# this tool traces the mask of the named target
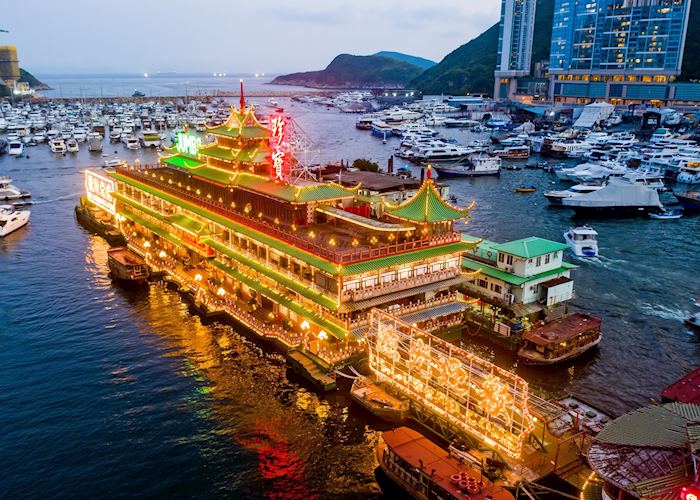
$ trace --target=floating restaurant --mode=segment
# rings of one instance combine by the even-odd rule
[[[415,195],[401,204],[373,203],[357,194],[362,186],[346,187],[336,183],[290,178],[294,160],[290,151],[286,117],[273,114],[264,126],[242,97],[239,109],[233,108],[226,124],[206,129],[215,142],[207,144],[187,132],[180,134],[176,145],[161,156],[159,165],[123,165],[99,180],[112,195],[107,207],[114,215],[130,249],[144,257],[154,272],[164,272],[193,293],[195,305],[207,314],[228,313],[253,331],[299,350],[326,368],[347,361],[362,351],[362,339],[367,330],[369,310],[382,307],[405,320],[433,332],[460,326],[467,304],[457,290],[470,276],[461,269],[460,255],[474,246],[454,230],[455,221],[468,217],[471,207],[460,209],[444,201],[429,173]],[[89,179],[103,176],[90,171]]]

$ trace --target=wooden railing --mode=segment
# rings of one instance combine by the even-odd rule
[[[245,226],[276,238],[335,263],[344,265],[353,263],[446,244],[455,243],[461,241],[461,235],[455,231],[434,237],[368,247],[361,247],[338,250],[329,248],[309,239],[261,220],[252,218],[234,211],[225,204],[208,198],[191,194],[186,190],[152,176],[148,171],[160,168],[160,165],[141,165],[137,168],[131,167],[117,167],[116,171],[120,174],[138,180],[165,192],[176,196]]]

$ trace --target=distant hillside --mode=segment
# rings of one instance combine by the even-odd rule
[[[427,70],[410,83],[425,94],[441,94],[492,93],[494,82],[494,72],[497,59],[499,27],[497,23],[476,38],[461,46],[448,55],[437,65]],[[548,59],[551,34],[553,9],[554,0],[538,0],[535,21],[532,62]]]
[[[434,61],[427,59],[397,52],[387,51],[382,51],[372,55],[377,56],[386,57],[400,61],[406,62],[414,65],[424,70],[436,65],[437,63]]]
[[[318,88],[378,88],[403,87],[423,71],[420,67],[388,57],[372,55],[368,56],[358,56],[347,54],[340,54],[323,70],[289,74],[277,77],[271,83],[281,85],[299,85]]]
[[[20,68],[20,81],[29,83],[30,87],[36,90],[47,90],[52,88],[39,80],[33,75],[24,69]]]
[[[426,94],[437,94],[492,93],[495,66],[497,58],[499,24],[495,24],[476,38],[456,49],[435,66],[428,69],[409,84]],[[683,68],[679,80],[685,81],[700,79],[700,31],[691,27],[700,26],[700,7],[697,3],[691,5],[683,62]],[[549,59],[554,0],[538,0],[535,21],[532,63]]]

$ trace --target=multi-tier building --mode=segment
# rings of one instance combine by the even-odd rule
[[[180,134],[176,146],[162,156],[157,166],[123,166],[108,174],[113,184],[116,220],[131,249],[145,257],[153,271],[166,271],[208,311],[224,311],[260,334],[304,350],[324,363],[333,364],[348,358],[360,350],[371,307],[386,308],[403,320],[434,332],[461,325],[467,302],[458,299],[457,288],[467,279],[460,265],[460,255],[471,247],[454,228],[454,221],[467,217],[469,210],[451,206],[440,195],[429,173],[415,195],[403,203],[375,202],[357,194],[360,186],[346,187],[336,183],[301,180],[290,182],[289,170],[294,160],[288,150],[287,123],[282,115],[272,115],[264,125],[242,99],[240,109],[233,108],[226,124],[205,130],[215,141],[207,144],[187,132]]]
[[[550,86],[550,98],[559,102],[589,102],[593,100],[606,100],[614,104],[626,104],[646,102],[661,104],[673,101],[692,101],[699,98],[697,85],[688,84],[669,85],[681,71],[691,0],[556,0],[554,12],[549,64]]]
[[[499,28],[499,40],[497,64],[495,74],[494,99],[511,99],[516,92],[518,79],[530,74],[536,4],[536,0],[502,0],[501,7],[501,14]]]

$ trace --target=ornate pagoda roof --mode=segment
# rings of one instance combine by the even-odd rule
[[[395,206],[391,206],[386,210],[386,214],[396,218],[408,221],[422,223],[432,223],[456,220],[466,217],[476,204],[472,203],[469,207],[462,209],[458,208],[451,205],[442,198],[435,185],[432,179],[428,178],[424,182],[419,190],[414,197],[400,205]]]
[[[206,132],[215,135],[236,138],[252,139],[270,137],[270,130],[262,125],[257,119],[252,106],[239,110],[231,105],[231,113],[227,121],[222,126],[208,127]]]

